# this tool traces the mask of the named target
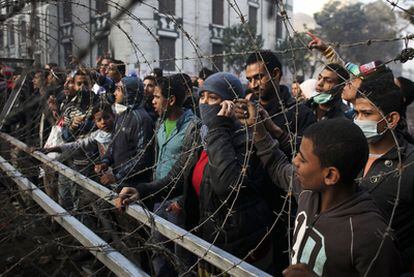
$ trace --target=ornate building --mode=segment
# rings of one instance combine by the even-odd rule
[[[255,24],[257,32],[264,40],[264,48],[273,49],[285,38],[286,33],[274,0],[210,0],[206,1],[196,0],[147,0],[137,4],[116,22],[111,19],[121,11],[127,0],[112,1],[96,0],[78,0],[74,1],[38,1],[35,17],[30,17],[32,7],[26,3],[23,10],[7,19],[0,32],[0,54],[4,57],[25,57],[27,53],[27,42],[29,38],[29,22],[34,22],[35,38],[30,40],[34,45],[34,56],[39,63],[55,62],[61,65],[66,64],[71,54],[76,56],[80,49],[87,47],[92,40],[96,42],[83,62],[88,65],[95,65],[97,56],[108,53],[115,58],[126,62],[129,70],[135,69],[142,75],[149,73],[153,67],[161,67],[168,72],[179,72],[196,73],[204,66],[211,67],[213,62],[220,69],[226,68],[222,57],[213,55],[223,53],[222,37],[224,28],[241,23],[241,14],[251,24]],[[21,1],[9,0],[2,10],[2,14],[11,14],[5,9]],[[282,1],[289,15],[292,15],[292,0]]]

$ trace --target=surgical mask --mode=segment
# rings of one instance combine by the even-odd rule
[[[364,120],[359,120],[355,119],[354,122],[363,132],[369,143],[373,143],[377,142],[381,139],[383,135],[388,129],[389,128],[387,128],[379,134],[378,129],[378,123],[382,121],[383,120],[378,121]]]
[[[321,93],[313,97],[313,101],[317,104],[325,104],[332,100],[332,94],[325,93]]]
[[[210,127],[210,126],[212,122],[216,117],[218,113],[221,109],[221,105],[219,104],[210,105],[206,104],[200,104],[199,107],[200,111],[200,115],[202,123],[208,127]]]

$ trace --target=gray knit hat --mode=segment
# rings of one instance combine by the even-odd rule
[[[207,91],[214,93],[220,96],[224,100],[232,100],[236,98],[243,98],[245,94],[244,93],[243,87],[239,79],[234,75],[230,73],[224,72],[219,72],[209,76],[204,82],[203,85],[199,90],[199,94],[201,97],[202,92]]]

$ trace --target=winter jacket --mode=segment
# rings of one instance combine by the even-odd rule
[[[150,181],[152,175],[151,170],[154,160],[154,152],[152,142],[154,131],[153,122],[144,109],[139,107],[130,106],[126,111],[116,116],[113,142],[108,149],[101,162],[106,164],[112,166],[114,175],[118,183],[124,182],[128,184],[138,182],[146,182]]]
[[[279,92],[280,102],[278,98],[277,98],[268,104],[263,107],[268,113],[274,123],[284,131],[287,135],[295,134],[298,136],[296,140],[296,145],[293,145],[296,147],[300,145],[301,137],[305,129],[312,124],[316,122],[316,118],[310,109],[302,103],[298,103],[294,97],[292,97],[287,87],[282,84],[279,88]],[[289,152],[285,152],[288,156],[292,156],[292,148]],[[280,104],[283,103],[283,106]]]
[[[167,136],[164,122],[160,123],[157,133],[157,165],[156,170],[155,179],[161,179],[166,176],[171,169],[174,164],[178,159],[182,150],[183,141],[189,131],[194,130],[194,126],[199,125],[200,121],[192,112],[191,110],[186,110],[176,122],[176,127],[172,131],[168,139]]]
[[[319,120],[323,120],[337,118],[347,118],[346,113],[347,112],[349,108],[341,101],[343,100],[339,98],[334,100],[333,99],[334,103],[332,103],[330,108],[326,112],[326,114]],[[315,103],[311,97],[305,104],[311,109],[315,116],[316,116],[317,106],[318,108],[319,104]]]
[[[204,239],[229,252],[241,258],[248,254],[251,249],[255,248],[266,233],[271,220],[270,208],[261,196],[261,191],[263,171],[253,153],[244,168],[243,164],[246,157],[246,149],[250,145],[246,145],[246,133],[238,132],[234,121],[226,117],[217,116],[211,124],[206,138],[207,144],[208,163],[205,167],[200,188],[200,197],[197,197],[191,181],[192,171],[185,184],[183,204],[187,217],[188,228],[203,223],[198,230],[199,235]],[[199,215],[192,213],[198,207]],[[242,173],[246,169],[245,175]]]
[[[372,196],[377,205],[382,212],[387,222],[389,222],[394,206],[397,195],[397,189],[400,188],[398,205],[396,208],[392,223],[392,227],[395,233],[406,264],[414,264],[414,172],[413,168],[414,158],[414,146],[401,139],[399,142],[403,170],[401,176],[398,171],[399,165],[399,161],[397,148],[395,147],[379,158],[375,160],[365,177],[361,179],[360,186],[367,189]]]
[[[285,155],[278,149],[278,145],[269,135],[262,140],[255,143],[258,153],[257,153],[275,184],[287,190],[291,183],[294,195],[298,198],[298,211],[295,222],[295,227],[293,239],[292,264],[305,263],[317,276],[398,276],[401,269],[400,256],[389,234],[383,241],[382,236],[386,230],[387,225],[375,204],[368,193],[359,191],[346,200],[319,214],[320,196],[318,192],[306,190],[302,191],[300,184],[294,176],[293,164],[289,163]],[[379,256],[374,260],[379,249]]]
[[[79,137],[88,134],[92,129],[95,125],[91,117],[91,113],[93,105],[98,99],[96,95],[92,92],[88,91],[80,91],[74,97],[70,99],[68,98],[63,101],[60,108],[63,118],[64,122],[62,130],[62,138],[67,142],[75,141]],[[80,125],[75,128],[71,127],[74,118],[80,116],[86,116],[85,120]]]
[[[201,140],[198,132],[193,133],[194,137],[185,141],[181,157],[174,165],[166,177],[148,184],[140,184],[136,186],[141,195],[146,196],[152,194],[157,197],[164,192],[170,195],[174,192],[178,195],[184,190],[182,198],[179,202],[186,215],[186,228],[190,229],[203,223],[196,231],[197,235],[219,247],[241,258],[245,256],[252,249],[256,247],[259,241],[266,233],[271,220],[270,208],[261,196],[261,191],[263,171],[254,155],[250,156],[249,163],[246,167],[246,175],[242,175],[243,163],[246,156],[246,145],[245,132],[235,132],[234,123],[231,119],[217,116],[210,129],[206,139],[208,146],[207,152],[209,161],[204,170],[200,191],[200,197],[197,196],[192,184],[192,173],[203,149],[200,145]],[[226,218],[231,207],[231,216]],[[235,190],[241,184],[239,192]]]
[[[200,133],[201,122],[197,121],[192,121],[187,128],[182,142],[181,151],[177,157],[176,161],[172,166],[165,178],[157,179],[151,182],[130,184],[138,190],[141,198],[145,198],[151,195],[154,202],[161,202],[168,197],[169,199],[183,194],[184,181],[188,179],[194,166],[198,160],[201,141],[199,133]],[[125,186],[127,185],[121,185],[119,189]]]

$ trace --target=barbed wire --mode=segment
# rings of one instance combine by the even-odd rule
[[[180,61],[198,60],[203,67],[202,59],[206,59],[210,61],[217,70],[218,68],[213,62],[213,58],[234,55],[245,56],[254,53],[258,54],[258,49],[235,53],[209,54],[203,53],[200,46],[184,28],[179,24],[174,16],[165,15],[177,25],[185,38],[192,46],[196,54],[195,56],[184,56],[180,58],[162,59],[153,59],[147,60],[145,53],[141,49],[125,31],[118,22],[121,17],[125,15],[137,22],[139,26],[143,27],[154,40],[158,42],[157,36],[152,32],[151,28],[144,24],[139,18],[129,11],[132,6],[137,3],[131,1],[124,7],[113,1],[108,1],[112,8],[116,9],[119,13],[111,19],[111,23],[123,32],[133,46],[140,54],[140,59],[144,59],[144,63],[149,65],[169,61],[173,62]],[[241,187],[246,176],[246,169],[253,154],[253,144],[245,144],[246,155],[241,166],[242,169],[238,179],[232,186],[232,190],[227,197],[214,213],[195,227],[187,231],[189,233],[201,228],[208,220],[214,220],[216,214],[226,207],[227,202],[231,202],[221,226],[222,229],[234,211],[234,204],[238,197]],[[289,220],[287,229],[288,241],[290,244],[291,239],[290,234],[291,227],[290,216],[292,212],[291,205],[292,188],[290,188],[284,199],[283,206],[277,217],[272,223],[271,228],[260,241],[258,246],[250,251],[241,261],[245,261],[251,253],[259,247],[271,233],[271,232],[283,213],[287,204],[288,208],[288,218]],[[330,45],[340,48],[349,48],[364,45],[370,46],[377,43],[384,43],[405,40],[412,40],[414,35],[410,34],[399,38],[379,39],[373,38],[368,40],[344,44],[336,42],[331,42]],[[129,245],[120,246],[121,250],[128,251],[148,251],[152,250],[162,252],[169,257],[173,254],[168,251],[164,246],[168,243],[180,238],[176,238],[156,243],[147,243],[143,246],[133,247]],[[163,194],[167,189],[167,197],[163,200],[162,205],[172,195],[178,184],[178,182],[188,165],[184,165],[178,176],[169,183],[167,187],[154,192],[144,198],[140,199],[139,203],[145,206],[144,202],[159,194]],[[383,243],[391,230],[391,225],[399,199],[399,192],[401,184],[401,177],[404,169],[406,171],[409,165],[403,165],[399,152],[399,164],[402,166],[395,170],[401,174],[398,183],[398,190],[393,208],[393,213],[389,221],[388,227],[383,234]],[[292,27],[291,22],[285,11],[285,7],[283,1],[277,1],[278,9],[282,11],[282,19],[290,41],[297,33]],[[303,47],[294,47],[290,42],[290,47],[286,49],[274,51],[279,54],[291,54],[294,70],[293,75],[295,76],[297,71],[295,64],[296,57],[294,51],[303,50],[307,50],[311,51],[303,41]],[[414,50],[410,48],[406,48],[400,53],[396,54],[395,58],[384,63],[385,64],[396,61],[404,63],[414,58]],[[23,215],[40,219],[46,219],[61,216],[64,214],[49,215],[33,213],[30,212],[32,207],[27,207],[13,218]],[[238,16],[241,24],[247,24],[245,17],[237,2],[228,0],[227,4]],[[86,247],[62,243],[59,238],[56,242],[52,237],[46,245],[53,245],[65,248],[74,248],[84,250],[94,250]],[[98,199],[81,208],[85,211],[73,211],[67,212],[73,215],[79,216],[84,215],[96,215],[91,209]],[[144,224],[140,224],[136,229],[123,236],[121,240],[134,238],[138,241],[145,242],[138,234],[140,230],[145,230]],[[132,157],[127,161],[134,161],[137,163],[141,160],[146,150],[150,147],[155,138],[156,129],[151,141],[145,145],[145,149],[140,153]],[[296,109],[295,118],[298,118],[298,102],[294,106],[287,108],[282,108],[281,112],[270,116],[272,117],[283,115],[288,127],[289,125],[286,113],[289,109]],[[19,263],[39,251],[40,247],[34,250],[22,258],[16,263],[3,272],[3,275],[9,273],[19,265]],[[288,130],[291,140],[292,153],[296,153],[296,141],[297,125],[294,130]],[[130,172],[120,181],[121,185],[125,179],[137,175],[149,169],[153,169],[160,165],[155,164],[138,172]],[[28,140],[32,140],[36,130],[38,130],[40,123],[36,123],[34,127],[29,127],[28,131],[33,134],[27,137]],[[8,188],[6,193],[10,193],[12,198],[18,197],[22,190]],[[87,55],[95,42],[88,45],[89,50],[85,48],[79,56],[81,58]],[[201,147],[201,145],[196,145],[180,155],[186,155],[195,151]],[[19,164],[27,159],[27,155],[26,157],[12,159],[15,164]],[[72,4],[82,6],[96,12],[96,10],[75,1],[70,1]],[[158,12],[158,8],[144,1],[141,4],[148,6]],[[210,248],[206,250],[206,255],[217,240],[219,232],[211,243]],[[30,171],[36,169],[38,165],[33,165],[25,168],[25,170]],[[190,267],[186,273],[194,269],[199,263],[200,259]],[[14,150],[10,149],[0,153],[3,155],[11,154]],[[114,211],[114,207],[100,210],[103,212],[109,212]],[[250,140],[247,128],[242,131],[246,133],[246,141]],[[392,5],[400,8],[397,3],[386,0]],[[169,259],[169,261],[179,268],[174,259]],[[100,177],[96,174],[91,174],[89,178],[95,178]],[[276,93],[278,90],[277,84],[272,84]],[[393,133],[395,142],[398,146],[397,136]],[[253,127],[257,126],[262,120],[257,120]],[[23,14],[23,8],[15,13],[18,14]],[[111,223],[122,228],[115,220]],[[181,73],[181,68],[176,64],[177,71]],[[221,272],[220,275],[226,274],[230,269]],[[62,183],[62,185],[70,184],[71,180]],[[5,21],[9,18],[1,17],[0,21]],[[29,27],[36,32],[42,32],[33,28],[34,26]],[[83,31],[91,33],[86,26]],[[30,177],[35,177],[38,175],[34,174],[25,176]],[[150,214],[148,214],[148,220],[153,221]],[[44,35],[52,37],[47,32],[43,32]],[[17,129],[10,134],[17,135]],[[113,231],[118,235],[122,235],[124,233]],[[57,8],[59,1],[47,1],[56,3]],[[112,139],[112,143],[118,134],[117,132]],[[279,95],[277,93],[278,101],[282,102]],[[88,70],[95,70],[96,68],[84,68]],[[254,39],[251,33],[249,33],[250,39]],[[94,166],[95,160],[89,160]],[[0,178],[1,183],[7,177]],[[381,175],[388,174],[392,174],[390,171]],[[20,30],[18,25],[14,30]],[[326,65],[325,60],[319,60]],[[375,256],[372,260],[372,265],[375,261]],[[150,241],[152,235],[148,233]],[[74,15],[78,20],[82,22],[76,15]],[[45,189],[44,185],[38,187]],[[10,18],[15,15],[10,13]],[[381,245],[378,250],[380,254]],[[77,268],[80,274],[81,269]],[[81,22],[79,25],[85,26]],[[289,30],[292,30],[293,36]],[[289,243],[289,252],[291,249]],[[266,73],[271,76],[270,72]],[[382,115],[384,119],[386,115]],[[137,61],[138,56],[136,51]]]

